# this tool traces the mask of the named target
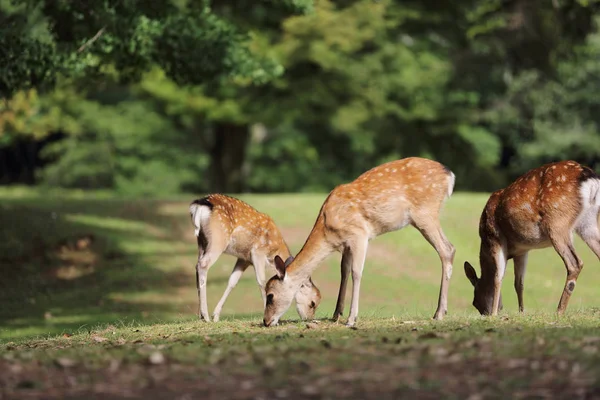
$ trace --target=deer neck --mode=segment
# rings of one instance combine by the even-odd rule
[[[286,270],[286,274],[301,282],[305,281],[311,276],[313,272],[321,263],[333,250],[332,246],[326,241],[325,229],[322,216],[320,216],[317,221],[305,243],[302,248],[293,261]]]
[[[494,286],[495,275],[497,270],[497,266],[496,261],[494,257],[495,252],[500,250],[493,246],[482,242],[480,250],[480,263],[481,269],[480,284],[486,288],[493,288]]]

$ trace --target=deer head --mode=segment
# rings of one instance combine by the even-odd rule
[[[265,326],[277,325],[280,318],[290,307],[297,291],[298,283],[286,274],[286,269],[293,260],[293,257],[289,257],[285,263],[279,256],[275,256],[274,260],[277,274],[270,279],[266,284],[265,291],[267,295],[266,300],[266,304],[263,322]],[[307,306],[306,302],[311,296],[301,295],[300,299],[302,306],[303,312],[310,313],[310,304]],[[313,315],[318,304],[316,304],[312,311]],[[320,301],[320,292],[319,294],[319,303]]]
[[[474,287],[474,295],[473,306],[479,311],[481,315],[490,315],[492,311],[494,292],[494,286],[493,281],[489,284],[481,278],[478,278],[475,270],[469,262],[465,262],[464,265],[465,274]],[[500,294],[499,310],[503,309],[501,296]]]

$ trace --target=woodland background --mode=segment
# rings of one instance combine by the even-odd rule
[[[259,0],[172,0],[159,2],[147,0],[0,0],[0,155],[0,183],[107,190],[126,195],[160,195],[184,192],[324,192],[382,162],[409,156],[430,157],[448,165],[458,176],[457,189],[490,192],[532,167],[558,159],[573,159],[596,168],[600,159],[600,65],[599,2],[595,0],[402,0]]]

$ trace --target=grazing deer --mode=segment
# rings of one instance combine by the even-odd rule
[[[452,194],[455,181],[455,175],[441,163],[421,158],[406,158],[381,165],[364,173],[351,183],[340,185],[333,189],[322,206],[313,228],[302,249],[291,262],[286,263],[279,257],[275,258],[277,274],[268,281],[266,286],[267,300],[263,323],[267,326],[277,324],[280,318],[288,308],[302,284],[328,255],[335,251],[342,251],[341,282],[337,303],[333,318],[337,320],[343,311],[347,277],[351,270],[353,283],[351,306],[347,326],[355,325],[358,312],[360,284],[369,240],[388,232],[398,230],[410,224],[417,228],[439,255],[442,263],[442,280],[435,319],[442,319],[447,310],[447,293],[455,250],[444,234],[440,225],[439,214],[444,201]]]
[[[256,278],[265,306],[265,266],[274,264],[274,255],[279,254],[290,258],[290,251],[274,221],[267,215],[258,211],[243,201],[220,194],[212,194],[206,197],[193,201],[189,208],[197,240],[199,254],[196,269],[196,281],[199,299],[199,318],[209,321],[206,292],[207,274],[210,267],[215,263],[223,252],[238,258],[230,277],[225,292],[215,308],[213,316],[215,321],[218,321],[223,304],[245,270],[252,264],[255,270]],[[300,285],[300,289],[295,297],[297,310],[302,319],[312,319],[321,299],[320,291],[313,283],[309,276]]]
[[[523,283],[529,250],[553,246],[562,259],[567,270],[567,278],[557,311],[560,315],[565,311],[583,265],[575,251],[572,240],[573,229],[599,258],[600,256],[600,233],[597,219],[600,206],[600,177],[592,170],[573,161],[564,161],[544,165],[526,173],[509,186],[493,193],[486,204],[480,219],[479,232],[481,240],[480,254],[481,278],[477,277],[475,270],[467,261],[464,266],[466,275],[474,287],[474,306],[483,315],[496,315],[502,306],[500,289],[508,259],[514,259],[515,286],[520,312],[524,311],[523,298]]]

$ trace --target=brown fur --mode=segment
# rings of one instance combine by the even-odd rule
[[[198,235],[198,244],[197,283],[199,298],[199,317],[210,321],[206,304],[206,278],[208,270],[223,253],[237,257],[237,261],[229,280],[227,289],[215,309],[214,318],[218,320],[221,309],[229,293],[236,285],[242,273],[252,264],[256,273],[256,277],[264,303],[267,299],[264,291],[265,279],[265,267],[269,265],[274,268],[274,258],[278,255],[289,258],[290,251],[279,230],[270,216],[260,212],[241,200],[221,194],[212,194],[191,204],[190,209],[193,223],[195,207],[206,206],[210,211],[210,217],[207,224],[202,226]],[[302,318],[312,318],[321,298],[319,290],[308,276],[296,298],[298,311]]]
[[[465,262],[465,271],[476,289],[474,304],[482,314],[496,314],[501,307],[500,287],[507,260],[515,258],[515,286],[519,301],[519,309],[523,312],[523,282],[527,254],[530,250],[552,246],[563,259],[568,272],[567,283],[575,282],[583,265],[575,253],[571,238],[573,230],[589,229],[597,231],[596,222],[578,221],[581,215],[591,208],[582,202],[581,188],[583,182],[591,178],[596,179],[594,171],[573,161],[564,161],[544,165],[526,173],[506,188],[494,192],[490,197],[480,218],[479,234],[481,241],[480,257],[481,269],[481,278],[477,278],[475,272],[469,264]],[[565,284],[565,291],[559,303],[558,311],[563,312],[567,306],[572,286]],[[596,238],[586,234],[584,239],[593,250],[596,245],[590,245]]]
[[[334,319],[338,318],[343,309],[347,275],[352,269],[353,283],[353,300],[348,324],[353,325],[358,307],[358,290],[368,241],[376,236],[400,229],[406,225],[413,224],[435,248],[442,260],[444,270],[438,308],[434,318],[441,318],[446,313],[447,289],[455,249],[444,235],[439,223],[439,214],[445,200],[451,195],[454,183],[454,175],[440,163],[422,158],[406,158],[381,165],[364,173],[350,183],[337,186],[329,195],[322,206],[314,226],[303,248],[286,270],[285,277],[290,280],[290,291],[296,290],[294,282],[309,276],[322,260],[333,251],[342,251],[342,279]],[[281,274],[267,283],[267,293],[272,293],[276,299],[287,289],[277,288],[285,278]],[[269,323],[279,311],[265,309],[265,325]],[[282,296],[287,301],[289,297],[287,293]]]

